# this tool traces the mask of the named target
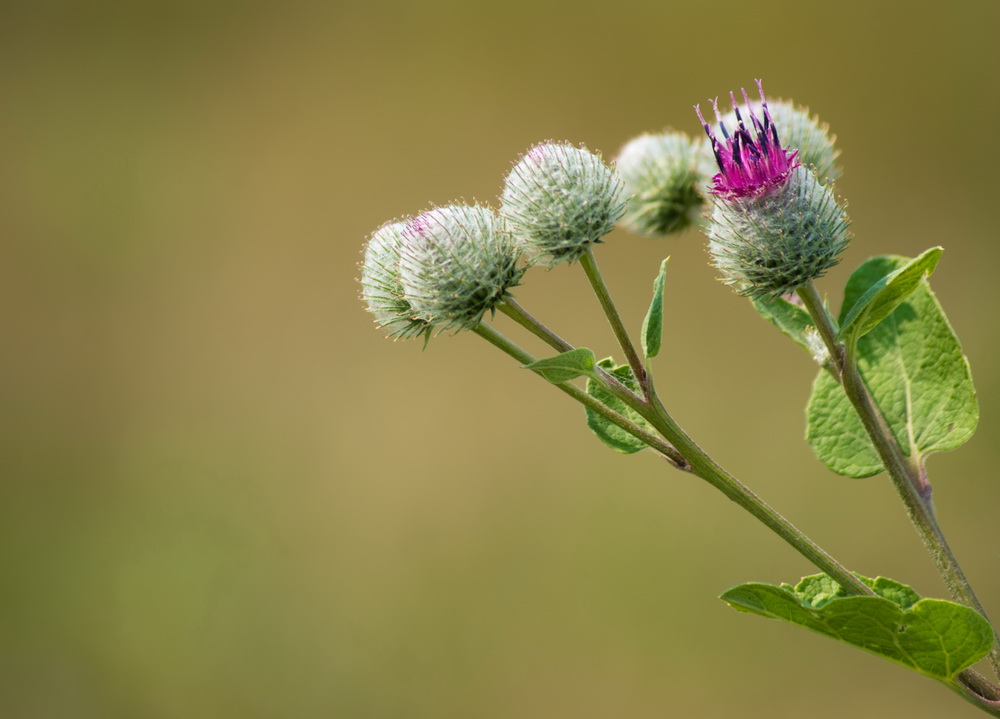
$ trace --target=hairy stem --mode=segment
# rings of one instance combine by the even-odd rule
[[[665,456],[676,466],[691,472],[705,480],[768,527],[820,570],[833,578],[850,594],[872,594],[873,592],[842,565],[761,499],[746,486],[719,466],[679,428],[654,394],[651,400],[643,400],[618,383],[604,383],[607,390],[634,410],[650,423],[667,441],[651,435],[570,383],[562,383],[555,386],[583,404],[597,411],[614,423],[645,442]],[[525,365],[535,361],[534,357],[491,328],[481,324],[474,331],[495,346]]]
[[[622,429],[636,437],[661,454],[679,469],[686,470],[690,469],[684,457],[673,447],[664,441],[613,410],[569,381],[553,385],[558,389]],[[534,362],[537,358],[528,353],[497,331],[481,323],[473,331],[504,352],[525,365]]]
[[[573,350],[574,346],[564,340],[549,328],[536,319],[511,297],[498,306],[499,310],[559,352],[565,352]],[[641,400],[638,396],[615,377],[598,366],[596,371],[605,387],[617,397],[627,402]]]
[[[666,411],[657,395],[653,392],[648,411],[644,416],[667,440],[677,448],[690,464],[692,473],[702,478],[755,517],[778,535],[815,566],[839,583],[849,595],[870,595],[874,592],[853,574],[765,502],[744,484],[720,466],[686,434]]]
[[[831,354],[841,383],[846,395],[858,414],[869,437],[873,443],[901,498],[911,521],[954,600],[974,609],[989,620],[945,538],[936,518],[929,485],[917,465],[906,456],[876,405],[858,369],[854,355],[837,341],[834,321],[821,299],[813,282],[799,288],[798,293]],[[995,638],[994,646],[989,656],[994,671],[1000,678],[1000,640],[994,628]]]
[[[692,473],[707,481],[773,531],[815,566],[838,582],[848,594],[873,594],[872,590],[861,582],[843,566],[734,477],[717,464],[680,428],[662,405],[649,378],[649,398],[638,397],[613,377],[602,371],[599,376],[606,389],[646,419],[669,443],[645,430],[570,383],[558,384],[557,388],[647,444],[678,468]],[[1000,717],[1000,689],[969,668],[959,674],[956,682],[949,686],[964,699],[992,716]],[[570,351],[572,347],[514,302],[507,308],[500,306],[506,314],[558,351]],[[499,333],[483,324],[474,330],[486,340],[523,364],[529,364],[537,359]],[[828,345],[836,346],[834,325],[827,314],[827,323],[816,322]],[[843,361],[842,348],[830,352],[837,360],[832,368],[839,375]],[[812,304],[822,308],[822,302]]]
[[[851,594],[872,594],[871,590],[848,570],[768,505],[745,485],[712,460],[680,427],[666,411],[654,390],[651,377],[647,373],[617,311],[591,251],[587,251],[581,258],[581,263],[636,377],[643,391],[643,398],[616,395],[644,418],[686,458],[695,474],[708,482],[775,532],[812,563],[834,579]]]
[[[949,687],[965,700],[991,716],[1000,717],[1000,691],[981,676],[969,669],[958,675],[957,682],[950,683]]]
[[[596,263],[592,250],[588,249],[580,258],[580,263],[599,301],[630,367],[646,398],[650,398],[650,388],[645,367],[637,351],[626,330]]]
[[[563,352],[572,350],[573,346],[564,340],[532,316],[512,297],[508,297],[496,308],[558,351]]]

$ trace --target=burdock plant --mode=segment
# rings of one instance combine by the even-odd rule
[[[679,470],[708,482],[772,530],[820,571],[794,584],[741,583],[720,596],[735,609],[791,623],[883,657],[939,681],[988,714],[1000,717],[1000,686],[970,668],[984,657],[1000,679],[998,636],[945,538],[935,514],[925,460],[930,453],[958,448],[976,429],[978,409],[967,360],[928,282],[942,251],[933,247],[917,257],[880,256],[867,260],[850,276],[836,317],[813,283],[836,264],[849,239],[847,215],[830,182],[840,174],[834,141],[823,124],[791,103],[768,104],[758,80],[759,101],[730,94],[732,107],[724,117],[713,100],[714,125],[695,107],[708,139],[696,141],[676,132],[642,136],[625,145],[615,170],[590,150],[565,143],[543,143],[528,150],[507,174],[498,213],[484,206],[451,205],[380,227],[368,241],[362,267],[362,298],[378,323],[392,338],[430,337],[434,332],[471,330],[585,407],[588,426],[605,444],[622,453],[653,450]],[[656,392],[650,361],[660,352],[666,260],[660,265],[638,347],[626,331],[593,253],[619,220],[633,231],[660,237],[700,223],[722,280],[750,299],[758,311],[820,364],[807,409],[807,439],[818,457],[832,471],[851,478],[887,474],[951,595],[950,599],[922,598],[905,584],[882,577],[870,578],[851,572],[712,459],[677,423]],[[571,344],[522,308],[512,294],[527,269],[537,263],[576,263],[583,269],[621,348],[624,364]],[[487,323],[500,310],[556,352],[539,359]]]

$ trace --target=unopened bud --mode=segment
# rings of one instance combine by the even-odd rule
[[[532,147],[513,168],[507,177],[501,199],[501,213],[517,243],[532,255],[549,257],[550,264],[574,261],[612,230],[623,212],[622,183],[616,172],[604,164],[599,155],[568,144],[545,143]]]
[[[696,221],[701,212],[705,198],[703,171],[699,173],[699,164],[704,165],[704,159],[696,144],[684,133],[670,132],[661,134],[643,134],[626,143],[616,161],[616,167],[624,182],[628,199],[622,224],[633,232],[655,236],[662,236],[681,231]]]
[[[519,253],[510,235],[492,209],[480,206],[454,205],[431,210],[409,220],[402,231],[402,245],[400,253],[400,280],[404,295],[417,317],[442,329],[465,330],[477,326],[487,311],[491,311],[504,300],[510,288],[518,284],[523,271],[518,265]]]
[[[416,317],[410,304],[405,298],[399,276],[399,262],[404,222],[391,222],[385,224],[373,233],[365,248],[361,279],[362,298],[370,312],[374,315],[376,324],[387,331],[389,337],[406,339],[430,331],[430,324]]]

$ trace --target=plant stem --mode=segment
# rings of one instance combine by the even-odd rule
[[[678,468],[690,472],[704,479],[763,523],[819,569],[839,583],[849,595],[873,595],[873,591],[739,481],[714,462],[674,421],[653,391],[651,400],[643,401],[621,386],[621,395],[611,386],[606,385],[609,390],[643,415],[648,421],[677,446],[672,446],[609,408],[568,381],[554,386],[647,444]],[[970,668],[957,675],[957,682],[948,685],[964,699],[992,716],[1000,717],[1000,690]],[[536,359],[500,333],[481,323],[473,331],[522,364],[529,364]],[[530,318],[529,324],[542,325],[521,309],[522,316]],[[539,336],[555,338],[554,333],[543,333]]]
[[[832,577],[850,594],[873,594],[872,590],[742,483],[719,466],[685,434],[664,409],[659,399],[654,395],[651,401],[638,398],[623,386],[606,385],[607,389],[648,421],[668,442],[650,434],[570,383],[560,383],[558,388],[648,444],[665,456],[676,466],[689,471],[707,481],[777,534],[821,571]],[[525,365],[536,359],[495,330],[481,323],[474,331],[495,346]],[[674,443],[679,441],[683,448]]]
[[[706,481],[763,523],[819,569],[835,580],[849,595],[873,595],[873,591],[853,574],[765,502],[745,485],[715,462],[686,434],[666,411],[655,392],[650,403],[651,412],[645,418],[688,460],[692,473]]]
[[[615,394],[645,419],[686,458],[695,474],[708,482],[775,532],[812,563],[830,576],[851,594],[872,594],[871,590],[848,570],[768,505],[745,485],[712,460],[679,426],[666,411],[654,390],[652,383],[625,328],[595,261],[592,251],[588,250],[581,258],[581,264],[643,391],[644,398]]]
[[[573,346],[564,340],[532,316],[512,297],[508,297],[497,307],[501,312],[509,317],[558,351],[563,352],[572,350]]]
[[[644,396],[648,399],[651,393],[645,367],[639,355],[626,330],[596,263],[592,250],[588,249],[580,258],[580,263],[595,293],[632,370],[634,376],[642,389]]]
[[[511,298],[507,298],[504,302],[498,306],[499,310],[559,352],[571,351],[575,347],[564,340],[558,335],[531,315],[518,303]],[[602,368],[598,367],[596,371],[607,389],[618,398],[628,402],[637,401],[641,399],[620,381]]]
[[[657,436],[649,432],[613,410],[569,381],[553,385],[566,394],[627,432],[638,438],[665,457],[678,468],[684,470],[690,469],[684,457],[674,448]],[[525,351],[499,332],[484,324],[479,324],[473,331],[507,354],[525,365],[536,361],[535,357]]]
[[[858,414],[884,466],[887,470],[924,545],[954,599],[978,612],[989,621],[983,608],[949,546],[937,521],[931,497],[931,487],[922,474],[919,465],[906,456],[876,405],[857,367],[855,356],[837,341],[834,321],[822,301],[814,284],[810,282],[797,290],[799,295],[830,352],[846,395]],[[1000,638],[994,629],[995,642],[989,657],[994,671],[1000,678]]]
[[[979,674],[971,669],[967,669],[957,676],[959,687],[954,687],[959,694],[969,701],[995,716],[1000,716],[1000,689],[991,683]]]

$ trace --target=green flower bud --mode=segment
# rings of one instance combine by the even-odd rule
[[[663,236],[684,230],[698,219],[707,193],[704,188],[708,178],[714,173],[699,147],[685,133],[669,132],[661,134],[643,134],[627,143],[618,155],[616,167],[624,182],[626,195],[630,196],[626,205],[623,224],[633,232],[654,236]]]
[[[621,201],[622,183],[616,172],[604,164],[599,155],[568,144],[545,143],[534,146],[524,155],[507,176],[501,199],[501,214],[517,241],[532,256],[548,256],[550,266],[559,262],[573,262],[611,231],[622,214],[625,204]]]
[[[837,202],[832,190],[818,181],[814,173],[802,166],[794,167],[786,181],[767,192],[741,197],[716,197],[707,232],[710,251],[725,283],[732,285],[741,293],[754,299],[770,299],[792,292],[804,284],[821,276],[838,262],[838,255],[847,247],[849,221],[845,211]]]
[[[399,278],[399,262],[404,222],[391,222],[385,224],[373,233],[365,248],[361,279],[362,298],[370,312],[374,315],[376,324],[387,331],[389,337],[405,339],[429,332],[430,324],[415,317],[409,302],[404,297]]]
[[[517,285],[524,270],[518,266],[519,252],[511,236],[495,213],[487,207],[454,205],[428,211],[408,221],[402,231],[402,246],[400,251],[399,274],[404,295],[417,317],[443,329],[471,329],[480,323],[485,313],[492,310],[507,297],[509,288]]]

